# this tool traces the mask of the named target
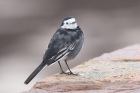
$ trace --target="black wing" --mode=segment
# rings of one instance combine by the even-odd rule
[[[72,43],[71,42],[71,36],[65,31],[58,29],[52,38],[48,46],[48,49],[47,49],[43,58],[43,61],[47,60],[46,63],[47,61],[47,65],[49,65],[59,60],[69,54],[72,49],[74,48],[74,44]]]

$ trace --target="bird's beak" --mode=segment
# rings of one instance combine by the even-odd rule
[[[75,24],[77,22],[72,22],[72,24]]]

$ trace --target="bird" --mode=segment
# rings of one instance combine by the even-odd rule
[[[67,62],[75,58],[80,51],[83,45],[84,39],[84,34],[80,27],[78,25],[75,18],[73,17],[67,17],[62,21],[61,25],[56,31],[52,37],[44,54],[43,59],[41,63],[31,74],[25,81],[24,84],[28,84],[42,69],[46,66],[49,66],[57,62],[58,62],[59,66],[60,66],[61,74],[75,75],[77,75],[73,73],[70,69]],[[66,63],[67,69],[68,67],[69,72],[64,72],[60,63],[60,61],[64,61]]]

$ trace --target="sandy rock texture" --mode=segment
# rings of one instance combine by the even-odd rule
[[[120,49],[110,53],[106,53],[102,55],[99,57],[92,59],[77,66],[72,69],[73,72],[78,74],[78,76],[71,75],[57,74],[50,76],[43,80],[36,83],[30,91],[23,93],[61,93],[59,92],[68,93],[140,93],[140,44],[136,44],[122,49]]]

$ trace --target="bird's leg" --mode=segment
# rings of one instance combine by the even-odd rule
[[[68,74],[64,72],[61,66],[60,61],[58,61],[61,71],[60,75],[61,74]]]
[[[74,74],[70,69],[68,65],[66,59],[65,62],[70,72],[66,74],[71,75],[76,75],[78,74]]]

